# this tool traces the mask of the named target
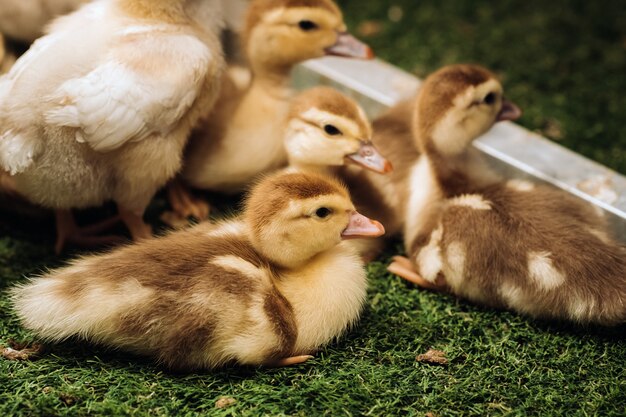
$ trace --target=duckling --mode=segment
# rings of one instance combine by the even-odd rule
[[[359,168],[365,168],[379,175],[391,172],[392,166],[371,143],[372,129],[368,119],[361,107],[353,100],[333,88],[320,86],[303,91],[293,99],[285,127],[284,142],[290,171],[323,173],[327,175],[338,176],[341,168],[349,164]]]
[[[283,143],[285,122],[294,93],[290,86],[290,76],[292,68],[302,61],[327,55],[338,55],[365,59],[373,57],[371,49],[346,33],[346,27],[340,10],[332,0],[313,0],[304,2],[295,0],[253,0],[250,4],[242,37],[252,76],[250,84],[242,90],[237,87],[237,80],[228,77],[223,81],[224,89],[215,111],[193,134],[187,149],[181,177],[183,182],[194,188],[224,192],[239,192],[259,173],[268,172],[286,165],[287,158]],[[175,211],[185,217],[189,215],[205,219],[208,214],[208,205],[199,201],[193,201],[179,181],[169,188],[170,202]]]
[[[345,240],[363,236],[376,237],[385,232],[381,224],[356,213],[344,186],[335,180],[318,174],[280,173],[266,177],[254,187],[246,201],[243,217],[213,225],[206,223],[159,238],[139,242],[104,255],[88,256],[13,289],[12,297],[15,308],[24,325],[42,339],[54,342],[77,336],[90,341],[152,357],[168,367],[180,370],[209,369],[233,362],[243,365],[288,365],[305,361],[320,347],[339,336],[357,320],[366,296],[366,278],[363,264]]]
[[[26,43],[31,43],[38,38],[43,35],[45,27],[56,17],[64,15],[75,10],[90,0],[0,0],[0,32],[13,39]]]
[[[292,101],[288,116],[283,124],[284,145],[287,153],[288,165],[285,172],[315,172],[337,177],[342,167],[349,163],[379,174],[386,174],[392,170],[391,164],[385,159],[371,143],[372,129],[365,113],[356,102],[333,88],[321,86],[309,89],[297,95]],[[175,228],[186,227],[188,223],[186,215],[181,215],[174,212],[167,212],[162,215],[162,220]],[[208,209],[201,214],[208,215]],[[188,198],[184,194],[181,198]],[[202,202],[198,201],[198,208]]]
[[[414,124],[414,138],[422,154],[411,171],[404,239],[409,259],[398,257],[389,269],[410,280],[430,288],[444,289],[477,303],[508,309],[537,318],[567,320],[584,324],[593,323],[608,325],[623,323],[626,318],[626,249],[611,237],[603,219],[589,206],[561,191],[520,180],[503,181],[488,170],[471,143],[499,120],[515,120],[522,114],[515,105],[504,99],[502,87],[492,73],[478,66],[456,65],[441,69],[427,79],[418,94]]]
[[[32,202],[57,210],[57,252],[61,251],[66,241],[82,244],[99,243],[99,237],[83,234],[73,221],[70,209],[97,206],[110,199],[116,202],[122,219],[135,239],[149,237],[152,230],[141,220],[145,209],[155,192],[174,176],[181,166],[182,152],[192,128],[200,118],[209,112],[218,95],[224,62],[218,35],[222,24],[219,0],[101,0],[86,5],[74,13],[60,18],[51,26],[50,33],[37,41],[0,82],[0,167],[14,176],[17,190]]]

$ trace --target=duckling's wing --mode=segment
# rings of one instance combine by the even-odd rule
[[[40,139],[37,133],[33,131],[32,127],[35,123],[32,114],[25,116],[27,128],[20,128],[19,123],[15,126],[11,116],[12,109],[30,107],[31,103],[25,105],[15,101],[15,95],[22,96],[20,91],[17,95],[14,91],[17,83],[26,84],[22,79],[24,73],[33,66],[38,66],[40,58],[58,42],[62,35],[57,33],[43,37],[37,40],[26,53],[17,60],[11,71],[0,78],[0,168],[8,172],[12,175],[22,172],[28,168],[40,153],[42,148]]]
[[[153,29],[139,28],[129,28],[118,40],[105,59],[90,72],[82,77],[70,79],[62,84],[52,96],[57,104],[45,114],[46,122],[52,125],[77,128],[76,141],[88,143],[94,150],[105,152],[114,150],[128,142],[141,140],[152,134],[166,135],[175,128],[180,120],[193,104],[205,78],[210,71],[216,72],[219,68],[208,47],[193,36],[179,33],[164,33],[157,27]]]

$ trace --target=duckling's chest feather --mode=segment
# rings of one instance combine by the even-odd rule
[[[352,324],[357,320],[366,298],[367,279],[362,262],[354,250],[345,242],[331,251],[321,254],[303,269],[287,273],[277,284],[278,289],[290,302],[294,312],[298,329],[298,334],[295,350],[296,354],[310,352],[339,336]]]

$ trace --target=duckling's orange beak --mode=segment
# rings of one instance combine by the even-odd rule
[[[513,121],[519,119],[522,115],[522,110],[516,105],[512,102],[504,98],[503,100],[501,109],[495,121],[507,121],[505,120]]]
[[[393,169],[392,164],[378,152],[371,142],[363,142],[361,146],[357,152],[346,157],[352,161],[366,168],[378,173],[385,174],[391,172]]]
[[[345,57],[361,59],[373,59],[375,55],[372,49],[366,44],[360,41],[347,32],[338,32],[337,42],[333,45],[325,50],[326,55],[329,55]]]
[[[370,219],[355,211],[351,215],[348,225],[341,234],[342,239],[371,238],[382,236],[385,232],[384,226],[380,222]]]

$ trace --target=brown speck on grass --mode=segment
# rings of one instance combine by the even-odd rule
[[[447,365],[448,363],[445,352],[433,349],[429,349],[426,353],[418,355],[415,360],[422,363],[437,365]]]
[[[5,347],[0,354],[4,358],[8,360],[15,361],[21,361],[32,360],[40,355],[43,351],[43,345],[38,343],[34,343],[30,345],[26,343],[22,342],[17,342],[13,340],[8,340],[8,347]]]
[[[63,403],[68,406],[70,406],[74,405],[78,401],[78,397],[75,396],[70,394],[64,393],[60,393],[59,396],[59,400]]]
[[[237,402],[235,398],[229,397],[222,397],[217,400],[215,404],[215,408],[220,409],[224,409],[229,407],[233,405]]]

